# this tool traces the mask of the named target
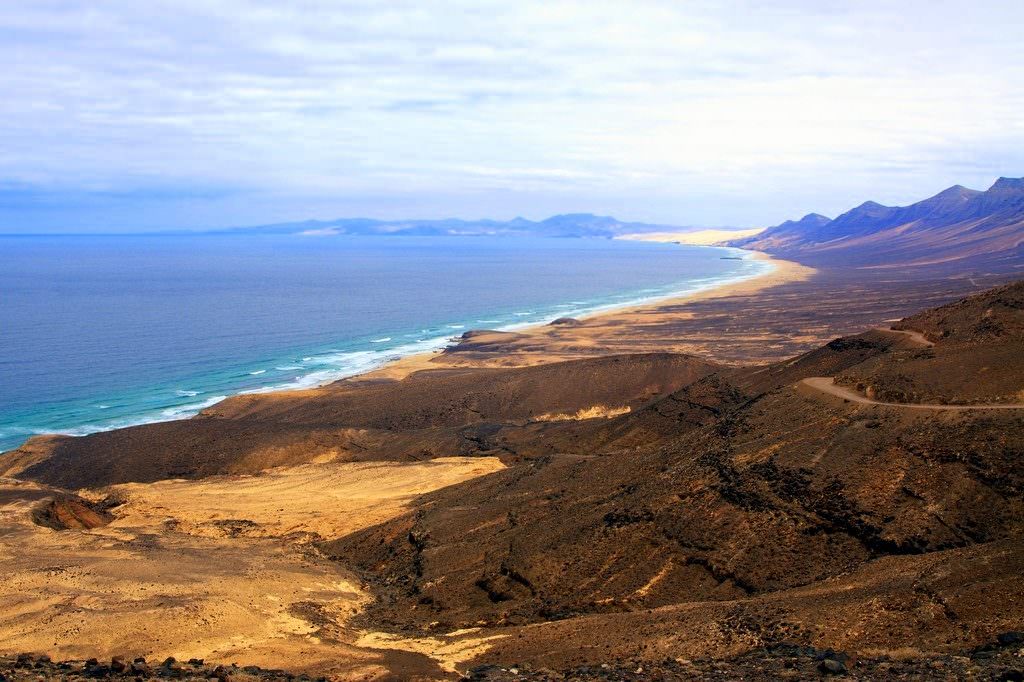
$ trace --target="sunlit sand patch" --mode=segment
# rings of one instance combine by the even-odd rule
[[[114,486],[111,490],[127,496],[129,501],[119,512],[120,519],[111,524],[115,529],[140,522],[153,526],[173,520],[178,531],[206,537],[222,537],[229,535],[256,537],[281,537],[304,533],[326,538],[338,537],[384,521],[400,513],[409,501],[424,493],[498,470],[503,467],[496,458],[440,458],[415,464],[384,462],[311,464],[278,469],[251,476],[221,476],[195,481],[176,480]]]
[[[581,409],[576,412],[571,414],[565,413],[549,413],[540,415],[533,418],[534,421],[563,421],[582,420],[600,418],[610,418],[629,413],[632,409],[628,406],[616,407],[609,407],[601,405],[596,405],[591,407]]]
[[[372,632],[364,632],[355,643],[359,647],[379,649],[391,649],[416,652],[427,655],[438,662],[443,669],[452,672],[464,672],[464,664],[487,651],[494,642],[510,636],[505,634],[489,635],[482,635],[480,629],[472,628],[452,632],[443,636],[407,638],[388,633]]]
[[[399,644],[369,650],[359,643],[368,633],[353,631],[347,624],[371,599],[355,576],[320,554],[310,540],[337,537],[401,515],[418,495],[504,468],[496,458],[445,458],[426,462],[321,464],[274,470],[255,476],[225,476],[202,480],[118,485],[107,491],[127,498],[111,525],[89,531],[55,531],[31,523],[35,486],[0,482],[0,567],[5,579],[0,585],[0,650],[44,652],[61,659],[113,655],[191,658],[302,670],[329,671],[344,678],[382,672],[382,649],[404,649]],[[453,660],[469,643],[441,643],[440,652]],[[412,642],[406,651],[419,652],[421,644]]]

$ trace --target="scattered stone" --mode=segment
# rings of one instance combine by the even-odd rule
[[[572,679],[581,682],[643,682],[660,679],[665,682],[743,680],[758,682],[781,679],[808,680],[826,676],[861,681],[888,679],[908,679],[939,682],[951,679],[972,679],[1002,682],[1024,682],[1024,671],[1017,643],[994,645],[959,656],[939,655],[913,659],[859,658],[854,662],[842,652],[805,646],[775,645],[746,653],[731,659],[687,659],[682,663],[672,658],[615,660],[557,670],[531,667],[528,663],[518,662],[512,665],[484,665],[471,669],[462,680],[477,682],[547,682]],[[280,682],[309,679],[308,675],[251,666],[246,667],[191,663],[184,668],[175,660],[154,670],[141,659],[121,667],[124,657],[113,657],[109,665],[99,664],[94,657],[83,667],[83,661],[54,661],[32,654],[0,657],[0,682],[37,682],[42,679],[60,679],[69,682],[84,682],[89,679],[105,679],[114,681],[172,679],[262,682]]]
[[[824,674],[838,675],[846,673],[846,667],[843,662],[832,658],[826,658],[819,664],[819,668]]]
[[[152,669],[144,660],[140,661],[133,661],[128,670],[133,674],[139,676],[148,677],[152,675]]]
[[[115,656],[111,659],[110,668],[113,672],[121,673],[125,671],[129,668],[123,657],[119,656]]]
[[[107,676],[111,671],[109,667],[105,665],[98,664],[94,665],[86,665],[84,672],[87,676],[95,678],[102,678]]]

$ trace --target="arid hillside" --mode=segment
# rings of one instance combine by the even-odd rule
[[[494,422],[546,423],[592,411],[597,416],[609,411],[626,412],[687,385],[715,370],[715,364],[684,355],[649,354],[608,357],[509,370],[457,369],[417,372],[404,381],[342,381],[319,389],[234,397],[192,419],[144,425],[76,438],[55,436],[34,439],[21,448],[0,457],[0,475],[13,475],[57,486],[76,487],[177,478],[196,478],[225,473],[250,474],[271,467],[318,461],[415,460],[478,451],[480,440]]]
[[[171,585],[179,601],[190,589],[160,574],[159,561],[179,550],[243,557],[253,577],[261,563],[316,577],[321,591],[301,598],[277,582],[266,583],[287,602],[260,614],[287,613],[287,635],[246,626],[256,662],[307,670],[388,671],[429,678],[475,670],[477,679],[513,679],[512,666],[544,680],[564,673],[588,679],[588,670],[658,670],[670,680],[711,675],[697,657],[763,675],[783,664],[817,673],[823,655],[866,674],[896,657],[919,673],[925,660],[981,672],[1012,669],[1003,652],[1024,623],[1020,576],[1024,570],[1024,400],[1024,283],[1014,283],[829,343],[783,362],[749,367],[723,366],[680,355],[646,354],[504,369],[449,369],[416,373],[402,380],[352,381],[305,393],[244,397],[222,403],[203,417],[85,437],[39,440],[0,459],[10,476],[80,490],[77,497],[31,482],[5,490],[7,524],[42,549],[54,538],[64,538],[38,558],[51,566],[82,541],[98,562],[115,535],[121,557],[140,551],[147,582]],[[169,649],[153,641],[147,651],[174,652],[189,646],[213,659],[226,654],[216,628]],[[37,628],[50,600],[28,598],[44,584],[19,578],[25,586],[17,622]],[[344,577],[348,598],[324,587],[332,570]],[[412,461],[436,459],[441,482]],[[31,576],[34,552],[18,558],[17,569]],[[237,597],[205,588],[204,604]],[[123,640],[103,635],[107,653]],[[117,620],[88,618],[99,629]],[[274,636],[289,642],[275,654]]]
[[[358,567],[383,595],[366,616],[396,628],[451,628],[553,623],[530,631],[535,650],[518,638],[506,657],[551,649],[541,631],[565,633],[575,627],[581,639],[610,637],[617,655],[640,656],[648,647],[662,654],[717,650],[723,655],[754,643],[786,641],[864,651],[902,646],[928,650],[970,649],[1005,631],[1021,628],[1016,576],[1021,567],[1024,508],[1019,464],[1024,453],[1024,409],[983,410],[981,404],[1005,400],[1003,385],[970,389],[974,409],[957,411],[863,404],[838,398],[802,384],[801,378],[855,372],[859,366],[901,365],[909,353],[926,366],[918,342],[898,332],[880,331],[839,340],[795,360],[756,370],[732,370],[705,377],[678,392],[589,432],[643,430],[645,444],[607,448],[600,437],[568,454],[541,456],[493,475],[431,494],[406,516],[328,544],[336,559]],[[1005,330],[1018,329],[1023,315],[1020,283],[961,303],[945,318],[951,340],[983,320],[995,301],[1002,301]],[[979,347],[938,338],[933,351],[943,356],[986,357],[1019,377],[1024,364],[1019,331]],[[559,666],[577,662],[586,654],[571,647],[557,658]],[[633,639],[638,622],[631,614],[648,614],[643,637]],[[942,312],[906,319],[904,329]]]

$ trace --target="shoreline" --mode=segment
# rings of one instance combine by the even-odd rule
[[[773,268],[735,281],[726,282],[688,293],[671,295],[654,301],[635,304],[628,304],[612,309],[593,312],[573,318],[581,322],[596,323],[622,316],[642,316],[671,315],[665,309],[695,302],[735,296],[755,295],[762,290],[788,283],[803,281],[814,275],[818,270],[801,264],[776,258],[762,252],[737,249],[747,254],[747,258],[769,263]],[[434,361],[445,356],[445,350],[459,347],[457,343],[437,350],[413,354],[387,362],[379,368],[319,385],[311,390],[322,389],[337,383],[356,380],[400,380],[421,370],[486,367],[494,365],[472,363],[466,364],[439,364]],[[513,330],[467,330],[487,334],[519,334],[542,333],[553,328],[550,322],[530,323]],[[501,364],[496,366],[506,367],[525,366],[544,362],[529,362],[521,364]],[[567,358],[552,353],[546,362],[556,362]],[[567,332],[569,336],[575,327],[569,327]],[[283,391],[266,391],[264,395]]]
[[[379,365],[357,370],[351,374],[331,377],[306,385],[279,384],[243,390],[218,397],[212,404],[209,398],[195,407],[185,405],[164,410],[159,414],[147,415],[110,425],[84,424],[57,431],[27,434],[24,440],[3,452],[16,450],[36,438],[56,436],[76,437],[163,422],[191,419],[216,409],[225,403],[280,394],[318,393],[333,385],[359,381],[400,380],[418,371],[427,370],[500,366],[505,367],[525,366],[571,359],[555,351],[532,353],[530,358],[499,357],[486,362],[453,361],[450,351],[459,347],[465,340],[460,336],[438,337],[437,346],[383,359]],[[587,325],[599,324],[604,320],[625,316],[658,314],[665,308],[692,302],[736,295],[748,295],[779,284],[805,279],[814,273],[813,269],[788,261],[779,260],[760,252],[735,249],[743,254],[743,258],[767,263],[771,266],[759,272],[748,273],[723,281],[694,286],[690,291],[676,292],[623,303],[608,304],[580,313],[567,310],[564,315]],[[553,313],[543,320],[505,325],[492,329],[466,327],[461,333],[472,331],[481,334],[532,336],[550,330],[552,321],[563,315]],[[572,328],[566,328],[561,337],[571,336]]]

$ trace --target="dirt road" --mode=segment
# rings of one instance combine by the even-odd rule
[[[874,405],[914,409],[921,409],[953,411],[1014,409],[1024,409],[1024,404],[1019,403],[1011,404],[969,405],[921,404],[882,402],[871,399],[848,388],[836,385],[833,377],[813,377],[804,379],[800,383],[823,393],[861,404]]]

